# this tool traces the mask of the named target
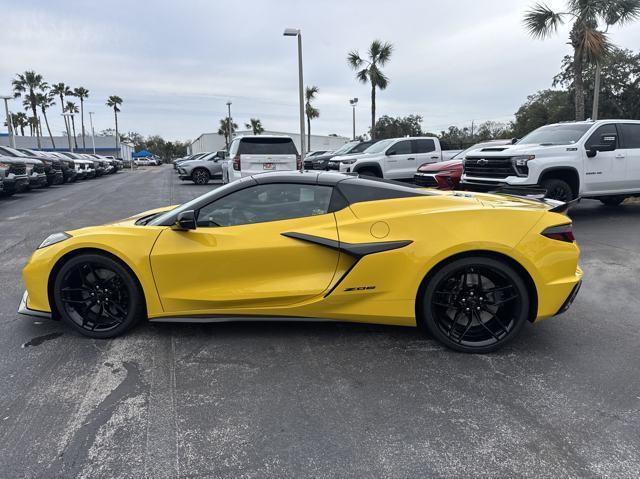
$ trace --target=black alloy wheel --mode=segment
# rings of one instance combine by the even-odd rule
[[[192,173],[192,180],[195,184],[199,185],[203,185],[208,184],[208,183],[210,179],[210,175],[208,170],[201,168],[196,168]]]
[[[564,202],[568,202],[574,199],[574,194],[569,184],[562,180],[556,179],[549,179],[542,182],[542,186],[546,191],[545,197],[556,200]]]
[[[63,321],[84,335],[95,338],[109,338],[117,336],[134,326],[144,311],[143,298],[139,285],[130,272],[118,262],[106,256],[95,254],[83,254],[70,259],[60,269],[54,281],[54,300],[55,306]]]
[[[448,347],[459,351],[471,353],[484,353],[493,351],[502,347],[517,335],[528,318],[530,301],[527,289],[521,277],[513,268],[503,261],[483,257],[462,258],[446,265],[434,274],[426,288],[423,303],[423,323],[429,332]]]

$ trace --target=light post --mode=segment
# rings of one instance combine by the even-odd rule
[[[65,122],[67,133],[69,149],[72,153],[74,151],[73,148],[71,140],[71,135],[70,131],[69,126],[71,122],[74,115],[73,113],[66,112],[68,113],[62,113],[61,115],[65,118]]]
[[[9,135],[11,140],[11,144],[14,149],[16,148],[15,135],[13,128],[12,120],[11,116],[9,112],[8,104],[8,100],[13,99],[13,96],[2,96],[1,98],[4,100],[6,116],[6,120],[7,122]]]
[[[231,108],[232,102],[228,101],[226,104],[228,108],[228,114],[227,121],[228,121],[227,128],[228,140],[227,149],[227,153],[230,148],[230,146],[232,138],[232,133],[231,112]]]
[[[95,133],[93,124],[93,120],[92,120],[94,112],[89,112],[90,119],[90,123],[92,134],[92,140],[93,152],[94,156],[96,154],[95,139]]]
[[[305,139],[304,108],[304,94],[302,53],[302,38],[300,29],[286,28],[283,34],[285,36],[297,37],[298,42],[298,65],[299,87],[300,118],[300,138],[301,152],[300,171],[303,171],[303,167],[306,148]]]
[[[353,111],[352,115],[353,133],[353,140],[357,139],[356,138],[355,120],[355,116],[356,106],[358,102],[358,98],[354,98],[349,100],[349,102],[352,107]]]

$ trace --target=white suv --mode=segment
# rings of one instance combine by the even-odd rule
[[[547,125],[533,131],[512,146],[482,148],[466,154],[462,179],[462,188],[477,190],[495,189],[500,186],[519,187],[540,187],[546,190],[547,197],[567,201],[579,196],[598,199],[607,205],[618,205],[627,197],[640,195],[640,121],[628,120],[601,120],[597,121],[570,122]]]
[[[301,169],[301,158],[291,137],[282,136],[256,135],[237,137],[233,140],[230,146],[228,159],[224,164],[222,170],[223,183],[231,182],[244,177],[266,172]]]

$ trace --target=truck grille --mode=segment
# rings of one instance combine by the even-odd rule
[[[61,171],[62,167],[60,162],[55,162],[57,163],[53,163],[52,168],[57,171]]]
[[[21,164],[12,164],[10,168],[9,169],[9,173],[12,173],[16,175],[25,175],[27,170],[26,166],[27,165],[23,163]]]
[[[312,170],[313,168],[313,161],[311,160],[304,160],[304,165],[303,165],[305,170]]]
[[[515,176],[516,174],[510,157],[506,158],[474,158],[466,157],[464,164],[464,173],[468,176],[486,178],[505,178],[509,176]]]
[[[40,174],[41,174],[45,172],[44,165],[40,164],[36,164],[33,168],[33,172]]]
[[[417,175],[415,176],[414,177],[414,183],[419,186],[434,187],[438,186],[437,180],[432,176],[421,176]]]

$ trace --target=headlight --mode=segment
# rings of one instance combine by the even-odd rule
[[[354,159],[345,159],[340,161],[342,162],[340,163],[345,164],[352,164],[356,162],[356,160]]]
[[[535,159],[535,155],[528,155],[524,156],[518,156],[512,157],[512,162],[518,176],[525,177],[529,175],[528,161]]]
[[[0,168],[10,168],[11,165],[7,163],[1,162],[0,163]]]
[[[58,243],[63,241],[71,237],[72,235],[62,232],[52,234],[45,239],[38,247],[39,249]]]

